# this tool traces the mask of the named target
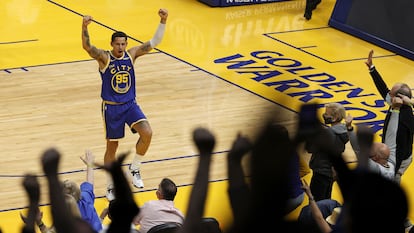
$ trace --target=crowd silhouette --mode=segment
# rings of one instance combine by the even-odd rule
[[[235,138],[227,157],[227,164],[229,184],[228,189],[228,196],[233,215],[233,223],[227,228],[222,230],[218,223],[214,229],[208,228],[203,224],[205,204],[208,188],[211,159],[216,140],[211,130],[204,128],[196,128],[193,132],[193,140],[199,152],[199,160],[194,180],[194,185],[188,203],[188,208],[182,224],[173,231],[179,233],[210,232],[242,233],[255,231],[259,228],[292,232],[341,232],[345,233],[374,232],[404,232],[408,211],[407,196],[399,184],[373,171],[366,166],[349,167],[341,156],[341,150],[336,147],[334,135],[318,119],[317,113],[318,104],[306,104],[300,109],[295,136],[289,136],[287,128],[275,119],[270,118],[259,130],[255,139],[249,139],[240,132]],[[291,166],[299,145],[308,141],[312,140],[313,145],[326,154],[337,173],[337,181],[344,201],[340,203],[341,211],[336,223],[328,228],[323,228],[297,220],[287,220],[286,217],[290,196],[292,172],[299,172]],[[57,174],[61,153],[53,148],[49,148],[42,154],[41,161],[47,179],[51,206],[51,213],[56,233],[97,232],[87,221],[69,211],[69,207],[66,203],[63,188]],[[141,210],[135,201],[129,184],[121,167],[128,153],[117,155],[117,160],[109,164],[102,165],[96,164],[110,174],[114,180],[115,198],[111,203],[111,221],[105,232],[112,233],[130,233],[131,224]],[[27,174],[22,182],[29,198],[28,212],[22,232],[35,232],[35,225],[39,215],[39,201],[40,193],[39,184],[35,176]],[[369,160],[374,137],[369,128],[359,126],[355,136],[359,146],[359,158],[362,164],[368,164],[365,160]],[[242,160],[247,155],[251,156],[248,168],[242,166]],[[314,201],[309,188],[303,190],[309,195],[309,202]],[[246,169],[251,173],[246,176]]]
[[[228,188],[227,193],[233,217],[232,224],[224,229],[213,217],[205,217],[204,212],[208,189],[211,159],[216,140],[212,130],[200,127],[193,130],[193,141],[199,152],[199,159],[185,217],[172,205],[176,192],[176,185],[169,179],[163,179],[159,186],[159,201],[169,201],[168,206],[163,204],[163,211],[174,210],[179,219],[172,221],[151,218],[149,225],[142,231],[153,233],[169,232],[182,233],[248,233],[263,229],[278,231],[305,233],[313,232],[356,233],[374,232],[379,233],[401,233],[414,231],[408,216],[408,200],[404,189],[400,186],[401,178],[412,161],[412,148],[414,129],[414,116],[412,112],[411,89],[405,83],[396,83],[389,89],[376,69],[372,61],[373,51],[370,51],[366,64],[377,90],[389,106],[384,123],[384,127],[381,142],[374,142],[374,133],[366,126],[362,124],[354,128],[351,114],[346,115],[345,109],[340,103],[326,103],[323,116],[324,122],[320,121],[317,112],[322,105],[315,103],[302,104],[294,125],[294,134],[290,134],[286,125],[277,118],[281,113],[274,112],[272,116],[266,116],[263,125],[259,125],[255,138],[248,138],[240,132],[236,135],[227,157]],[[53,225],[47,228],[42,221],[43,214],[39,209],[40,188],[36,175],[26,174],[22,183],[29,199],[27,216],[21,215],[24,225],[21,232],[36,232],[36,224],[43,233],[98,233],[100,226],[94,225],[83,216],[87,204],[93,213],[93,176],[87,175],[87,180],[80,188],[73,184],[76,196],[58,178],[58,168],[61,155],[55,148],[47,148],[40,159],[47,180]],[[115,197],[110,203],[108,210],[111,222],[105,229],[105,233],[129,233],[134,219],[138,222],[145,218],[146,206],[138,206],[133,197],[130,185],[122,169],[122,165],[128,153],[118,154],[115,162],[94,165],[104,169],[113,181]],[[313,172],[310,186],[305,180],[301,180],[299,149],[303,144],[311,155],[309,165]],[[345,162],[343,154],[345,146],[349,139],[357,158],[357,166],[351,167]],[[306,193],[309,204],[303,207],[297,219],[285,218],[288,214],[302,204]],[[336,181],[343,199],[341,203],[331,198],[332,183]],[[93,155],[86,153],[84,161],[87,166],[89,174],[93,174],[90,166],[93,161]],[[247,167],[242,166],[242,161],[245,156],[250,156]],[[90,196],[80,196],[78,192],[85,191],[85,184]],[[338,215],[333,224],[327,216],[333,214]],[[83,200],[84,206],[78,205]]]

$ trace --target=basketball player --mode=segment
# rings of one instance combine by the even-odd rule
[[[140,172],[140,157],[145,155],[149,147],[152,136],[152,130],[148,121],[136,101],[134,62],[138,57],[148,53],[160,43],[164,34],[168,13],[167,9],[161,9],[157,12],[160,17],[160,23],[152,39],[138,46],[132,47],[126,51],[127,43],[127,35],[123,32],[117,31],[112,34],[111,43],[112,50],[107,50],[99,49],[91,44],[88,30],[88,26],[93,20],[91,16],[86,15],[83,17],[82,30],[82,43],[83,49],[87,51],[89,55],[98,62],[102,83],[101,95],[102,99],[102,113],[106,135],[106,149],[104,157],[104,163],[109,164],[115,160],[119,140],[125,136],[125,124],[128,125],[133,133],[138,133],[139,137],[136,146],[136,154],[129,168],[132,176],[132,182],[135,187],[143,189],[144,185]],[[107,180],[107,196],[108,200],[114,199],[112,178],[108,175]]]

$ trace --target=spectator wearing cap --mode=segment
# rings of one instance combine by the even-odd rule
[[[302,208],[301,212],[298,218],[298,221],[304,224],[314,227],[316,226],[317,229],[313,228],[316,232],[328,233],[332,232],[332,226],[335,225],[339,215],[341,207],[341,204],[335,200],[331,199],[328,199],[316,201],[315,200],[308,184],[305,180],[302,180],[303,186],[302,186],[307,196],[309,201],[309,205]]]

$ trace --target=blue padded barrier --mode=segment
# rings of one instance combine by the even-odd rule
[[[367,41],[385,49],[389,50],[414,61],[414,0],[337,0],[332,13],[328,24],[332,27]]]

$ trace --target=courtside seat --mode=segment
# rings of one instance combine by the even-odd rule
[[[177,231],[182,225],[178,223],[172,222],[168,222],[163,224],[157,225],[151,228],[147,233],[173,233],[177,232]]]
[[[198,233],[222,233],[219,223],[216,218],[210,217],[205,217],[201,219],[201,221],[200,228]],[[168,222],[163,224],[161,224],[153,227],[146,233],[173,233],[177,232],[178,229],[182,227],[182,225],[178,223],[172,222]]]
[[[201,221],[201,229],[200,233],[222,233],[219,223],[214,217],[203,217]]]

